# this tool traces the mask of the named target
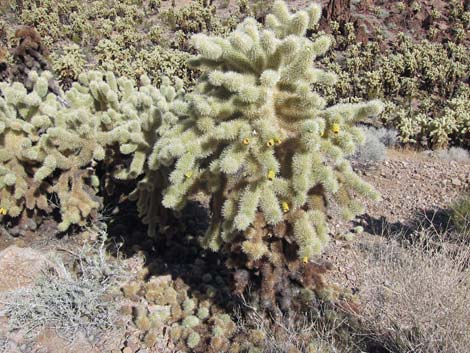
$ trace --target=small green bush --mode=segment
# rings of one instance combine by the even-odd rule
[[[469,229],[470,231],[470,194],[467,194],[457,201],[451,205],[451,221],[453,225],[459,233],[463,236],[470,236]]]

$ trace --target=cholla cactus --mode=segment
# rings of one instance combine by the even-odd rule
[[[42,129],[46,129],[52,125],[52,117],[60,106],[53,95],[48,95],[48,81],[50,74],[45,71],[39,78],[37,74],[30,76],[35,83],[32,92],[28,93],[26,88],[21,83],[14,83],[10,85],[4,82],[0,82],[0,91],[2,95],[0,99],[0,136],[1,140],[0,153],[0,160],[2,164],[0,168],[0,207],[6,210],[7,214],[13,217],[19,216],[24,208],[31,209],[39,209],[47,212],[51,211],[44,193],[51,186],[34,179],[34,167],[38,168],[37,156],[31,148],[39,141]]]
[[[155,145],[159,138],[172,128],[176,123],[178,119],[178,113],[183,112],[187,110],[187,104],[183,99],[184,92],[182,80],[177,79],[174,87],[170,86],[170,81],[165,77],[159,90],[155,90],[155,107],[149,116],[153,123],[144,127],[146,131],[144,135],[147,145],[146,150],[141,152],[142,163],[139,163],[140,170],[138,174],[140,175],[143,167],[145,171],[144,177],[138,182],[135,190],[129,195],[129,199],[137,202],[137,209],[143,223],[148,225],[148,233],[152,238],[156,233],[156,225],[159,224],[162,230],[166,224],[168,217],[167,210],[162,205],[162,190],[168,186],[168,182],[169,168],[161,165],[158,161],[158,150]]]
[[[362,181],[351,169],[345,156],[354,152],[356,145],[363,139],[360,131],[352,125],[358,119],[379,113],[383,106],[378,102],[339,105],[326,109],[324,100],[309,88],[312,83],[333,84],[337,77],[312,66],[313,60],[327,51],[330,44],[330,37],[322,36],[312,42],[305,35],[307,29],[319,20],[321,10],[318,4],[292,15],[283,2],[275,2],[274,14],[266,16],[266,25],[263,29],[253,18],[247,18],[227,39],[199,34],[192,39],[200,54],[191,64],[205,72],[193,93],[187,96],[189,107],[174,128],[158,142],[156,147],[162,164],[176,166],[170,176],[171,186],[166,190],[163,205],[172,208],[180,208],[195,187],[204,186],[212,195],[215,203],[213,223],[204,243],[216,251],[224,243],[231,242],[237,233],[244,232],[249,235],[257,214],[261,212],[268,224],[274,226],[286,220],[293,226],[299,257],[309,259],[318,254],[327,242],[327,230],[324,211],[321,206],[327,193],[336,194],[348,218],[362,210],[351,196],[351,190],[369,196],[377,196],[371,187]],[[248,237],[243,243],[244,251],[255,260],[270,253],[264,239]]]
[[[9,216],[18,217],[24,209],[52,212],[47,200],[52,193],[58,196],[62,218],[59,229],[65,232],[72,223],[82,225],[101,208],[101,200],[97,195],[100,185],[95,167],[98,162],[110,179],[130,180],[136,178],[144,172],[145,163],[160,132],[170,124],[162,114],[166,108],[166,96],[176,95],[175,89],[168,86],[168,81],[159,90],[151,85],[147,77],[142,77],[140,87],[136,88],[133,80],[122,78],[116,79],[113,74],[93,71],[79,75],[79,81],[65,95],[65,99],[48,93],[48,81],[50,74],[46,72],[39,76],[33,71],[29,76],[35,87],[30,94],[21,83],[6,84],[2,82],[0,88],[4,98],[0,98],[0,115],[2,143],[0,154],[3,165],[0,176],[1,207],[7,210]]]
[[[321,36],[313,42],[305,37],[307,29],[317,23],[321,14],[320,5],[313,5],[308,10],[290,14],[285,3],[277,1],[272,14],[267,16],[264,27],[251,18],[244,20],[228,38],[214,37],[198,34],[193,37],[193,42],[199,54],[191,64],[204,72],[193,93],[187,95],[188,109],[179,111],[180,121],[158,141],[155,148],[160,165],[173,167],[169,177],[170,185],[164,192],[163,206],[176,209],[182,208],[190,195],[201,189],[212,195],[212,223],[203,241],[204,245],[216,251],[225,245],[229,252],[241,247],[248,260],[248,267],[259,267],[259,260],[266,260],[275,267],[285,265],[285,245],[295,244],[298,258],[305,263],[320,253],[327,243],[326,200],[328,194],[334,195],[348,219],[363,210],[352,193],[377,198],[377,193],[354,173],[345,157],[353,153],[357,144],[363,140],[361,132],[353,126],[355,121],[381,112],[382,104],[377,101],[360,104],[344,104],[326,108],[324,99],[310,89],[312,84],[334,84],[336,76],[313,66],[314,59],[327,51],[330,45],[329,36]],[[263,273],[265,279],[273,273],[271,268],[264,268]]]
[[[73,81],[77,80],[78,76],[83,70],[86,64],[85,57],[82,53],[80,47],[75,44],[64,46],[62,55],[52,54],[53,68],[55,72],[56,72],[60,79],[63,87],[70,87]]]

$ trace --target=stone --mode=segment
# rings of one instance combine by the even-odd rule
[[[462,185],[461,181],[457,178],[453,178],[452,181],[451,179],[452,185],[456,186],[460,186]]]
[[[90,353],[98,353],[101,351],[94,347],[85,336],[81,331],[76,332],[74,336],[73,342],[69,342],[64,338],[60,337],[57,332],[53,329],[49,328],[44,328],[39,334],[36,341],[35,346],[35,351],[43,350],[48,353],[81,353],[85,352]]]
[[[12,245],[0,252],[0,292],[9,291],[34,285],[34,284],[41,273],[47,269],[51,268],[55,269],[54,265],[45,255],[38,251],[31,248],[22,248],[15,245]]]

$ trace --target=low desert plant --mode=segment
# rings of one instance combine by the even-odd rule
[[[464,240],[469,240],[470,234],[470,194],[467,194],[460,199],[455,202],[451,205],[451,221],[458,233],[462,235]]]
[[[239,335],[247,335],[251,344],[258,343],[264,348],[258,353],[326,353],[355,352],[352,345],[347,343],[341,335],[342,330],[346,327],[345,321],[337,316],[336,313],[329,315],[334,312],[325,308],[325,312],[330,320],[321,316],[318,311],[300,314],[294,317],[281,316],[272,321],[261,314],[256,310],[252,310],[251,304],[244,303],[241,311],[236,311],[236,321]]]
[[[438,158],[450,161],[455,161],[461,163],[470,163],[470,154],[466,149],[458,147],[452,147],[447,150],[438,150],[433,153],[438,157]]]
[[[100,332],[114,327],[119,317],[119,310],[111,299],[112,288],[117,288],[119,281],[125,278],[123,267],[110,260],[105,251],[105,240],[103,239],[92,245],[85,245],[78,252],[66,251],[72,255],[72,262],[75,266],[67,266],[62,259],[53,259],[54,265],[54,271],[42,273],[33,287],[20,288],[2,295],[1,302],[3,306],[1,314],[8,318],[9,330],[25,330],[28,335],[35,336],[45,327],[55,329],[60,336],[72,340],[80,331],[87,337],[97,337]]]
[[[280,289],[289,286],[279,284],[281,280],[290,280],[288,274],[295,272],[299,282],[319,290],[323,283],[307,283],[313,279],[312,272],[319,272],[318,265],[311,261],[318,257],[328,242],[327,197],[335,197],[345,219],[351,219],[364,210],[355,194],[374,199],[379,197],[378,193],[355,173],[346,157],[352,154],[363,139],[361,131],[355,126],[356,122],[378,115],[383,109],[382,103],[377,101],[327,106],[325,100],[311,88],[314,83],[323,86],[335,84],[337,75],[314,67],[313,60],[327,52],[331,43],[329,36],[321,35],[313,41],[306,37],[307,30],[317,24],[321,16],[321,5],[313,4],[306,11],[290,12],[285,2],[275,1],[272,14],[266,16],[266,24],[260,25],[254,18],[246,18],[227,38],[201,34],[193,36],[192,41],[199,54],[189,63],[203,72],[192,93],[184,95],[185,105],[180,105],[175,112],[179,120],[156,142],[149,160],[147,178],[155,184],[151,188],[156,190],[163,185],[150,175],[155,171],[169,169],[168,186],[163,192],[162,205],[180,211],[190,198],[200,191],[210,196],[211,224],[201,241],[205,248],[229,254],[227,265],[236,272],[238,292],[244,292],[247,269],[255,273],[263,284],[263,306],[272,306]],[[287,289],[283,291],[285,309],[290,307],[292,292]],[[156,214],[140,200],[146,214]],[[143,197],[149,197],[146,189]]]
[[[377,129],[373,127],[363,127],[361,129],[365,137],[365,140],[364,144],[358,146],[356,152],[351,158],[362,163],[366,163],[383,160],[386,158],[386,147],[395,145],[396,139],[396,134],[394,134],[392,130],[390,130],[383,128]]]
[[[470,272],[468,268],[470,257],[469,247],[442,242],[438,244],[426,240],[433,236],[430,229],[422,229],[420,239],[404,246],[402,242],[393,239],[374,245],[374,251],[365,253],[366,262],[365,269],[362,273],[362,299],[364,303],[362,314],[363,323],[368,329],[367,335],[391,352],[403,353],[408,352],[425,353],[454,353],[466,351],[470,345],[470,308],[468,304],[470,297]]]

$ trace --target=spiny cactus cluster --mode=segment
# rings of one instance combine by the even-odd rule
[[[426,147],[441,148],[451,145],[469,146],[470,136],[468,129],[470,121],[465,111],[468,111],[468,69],[470,65],[469,46],[454,39],[445,43],[440,43],[423,40],[417,42],[403,33],[385,50],[381,49],[380,39],[376,39],[365,45],[357,44],[354,31],[342,34],[332,26],[337,49],[347,46],[341,53],[342,60],[338,60],[338,51],[326,56],[321,61],[326,68],[337,73],[340,78],[334,86],[323,89],[325,98],[331,104],[343,101],[354,101],[377,98],[383,100],[387,108],[380,117],[384,125],[396,128],[400,135],[400,140],[404,143],[420,144]]]
[[[319,5],[291,16],[285,4],[277,2],[272,15],[267,16],[265,29],[260,28],[255,20],[248,18],[226,39],[199,34],[194,37],[194,44],[201,54],[191,63],[204,72],[193,93],[187,95],[188,109],[182,113],[179,121],[156,145],[160,164],[169,166],[175,163],[169,179],[172,185],[165,191],[163,205],[170,208],[181,208],[191,191],[198,187],[204,187],[220,205],[214,208],[214,222],[204,242],[214,250],[218,250],[223,243],[229,243],[238,232],[246,232],[247,239],[242,246],[254,261],[269,253],[261,238],[249,236],[259,209],[269,225],[276,225],[285,220],[292,224],[299,247],[299,258],[308,258],[320,253],[327,240],[325,217],[320,205],[326,192],[337,194],[349,218],[361,209],[350,196],[350,189],[369,196],[375,195],[371,187],[361,181],[353,172],[344,157],[354,152],[355,147],[362,139],[361,133],[353,125],[354,121],[365,116],[376,115],[382,109],[379,102],[354,105],[340,105],[325,109],[325,101],[309,88],[312,83],[333,84],[336,76],[312,67],[312,60],[326,52],[330,44],[329,38],[324,36],[313,42],[304,37],[307,28],[317,22],[321,13]]]
[[[234,336],[237,327],[231,317],[227,314],[207,295],[200,293],[196,296],[190,294],[188,286],[180,279],[171,281],[156,277],[145,283],[134,281],[127,284],[122,288],[124,295],[136,304],[131,307],[123,307],[124,311],[132,314],[136,326],[142,333],[142,341],[149,347],[153,346],[163,327],[168,327],[169,336],[175,346],[182,351],[201,352],[216,352],[227,351],[232,347],[240,346],[242,340]]]
[[[356,147],[363,139],[360,130],[353,125],[356,120],[379,114],[383,106],[377,101],[359,104],[342,104],[327,108],[324,99],[310,89],[312,84],[332,85],[337,76],[312,66],[313,60],[327,51],[331,43],[329,37],[322,36],[312,42],[305,37],[307,29],[317,23],[321,14],[321,6],[313,5],[308,10],[290,14],[285,3],[276,1],[273,14],[266,17],[266,25],[262,26],[249,17],[227,38],[198,34],[193,37],[193,43],[199,54],[190,64],[203,72],[193,92],[185,95],[185,104],[177,107],[178,121],[156,143],[153,151],[157,162],[152,169],[168,168],[168,187],[164,190],[162,203],[166,208],[182,209],[188,199],[199,191],[211,195],[211,224],[202,242],[209,249],[240,255],[228,265],[236,267],[260,268],[265,285],[265,302],[274,302],[276,281],[282,273],[277,270],[298,267],[288,263],[302,261],[310,270],[303,271],[304,276],[319,268],[309,262],[322,251],[328,241],[328,229],[326,219],[326,200],[331,194],[343,210],[344,216],[349,219],[363,210],[356,198],[356,194],[376,198],[377,193],[354,173],[346,157],[354,152]],[[161,180],[146,176],[151,180],[157,180],[156,188],[162,185]]]
[[[95,169],[96,163],[101,163],[105,170],[101,187],[109,189],[109,184],[114,179],[133,179],[141,174],[148,154],[160,131],[166,127],[165,119],[172,120],[170,114],[164,115],[168,100],[176,96],[175,88],[163,85],[160,91],[153,87],[147,77],[142,78],[140,87],[136,88],[133,80],[122,78],[116,79],[112,73],[89,72],[80,75],[79,80],[63,97],[48,93],[48,84],[51,74],[47,71],[39,76],[33,70],[28,77],[35,85],[30,93],[21,83],[0,83],[0,115],[2,143],[1,152],[2,168],[0,205],[5,209],[10,217],[18,217],[24,210],[52,212],[50,200],[53,194],[58,198],[62,220],[58,229],[65,232],[72,223],[82,225],[102,207],[101,201],[97,194],[100,188],[100,181]]]
[[[70,88],[71,84],[78,79],[78,75],[83,72],[86,63],[85,58],[79,46],[75,44],[64,46],[62,55],[54,54],[52,55],[53,67],[54,70],[59,77],[63,88]]]
[[[264,26],[248,17],[227,37],[196,34],[192,41],[199,54],[189,63],[203,73],[192,93],[184,93],[180,80],[172,87],[167,79],[159,90],[144,75],[138,88],[132,80],[94,71],[79,75],[78,80],[64,96],[48,94],[47,76],[29,75],[36,85],[30,94],[21,84],[1,85],[0,114],[3,124],[5,169],[2,174],[2,205],[13,218],[26,209],[50,212],[47,196],[58,196],[62,218],[59,228],[64,231],[72,224],[82,224],[101,208],[98,192],[109,189],[114,180],[139,180],[129,199],[137,202],[137,210],[153,236],[158,228],[163,231],[168,215],[164,208],[180,210],[200,191],[210,197],[211,221],[201,244],[214,251],[219,251],[228,257],[227,265],[235,270],[236,292],[243,293],[253,274],[260,280],[261,292],[260,305],[272,307],[280,296],[283,308],[288,310],[297,291],[293,291],[292,283],[300,283],[309,290],[321,291],[325,285],[321,275],[328,267],[314,261],[328,242],[327,212],[329,200],[337,202],[348,220],[363,210],[356,196],[378,197],[377,193],[354,173],[347,158],[364,139],[354,122],[381,112],[382,106],[379,101],[357,104],[343,104],[327,107],[324,99],[312,89],[313,85],[333,85],[336,81],[336,75],[315,67],[312,62],[327,51],[331,43],[329,36],[320,36],[312,42],[305,33],[318,22],[322,11],[318,4],[292,15],[283,1],[277,1]]]

